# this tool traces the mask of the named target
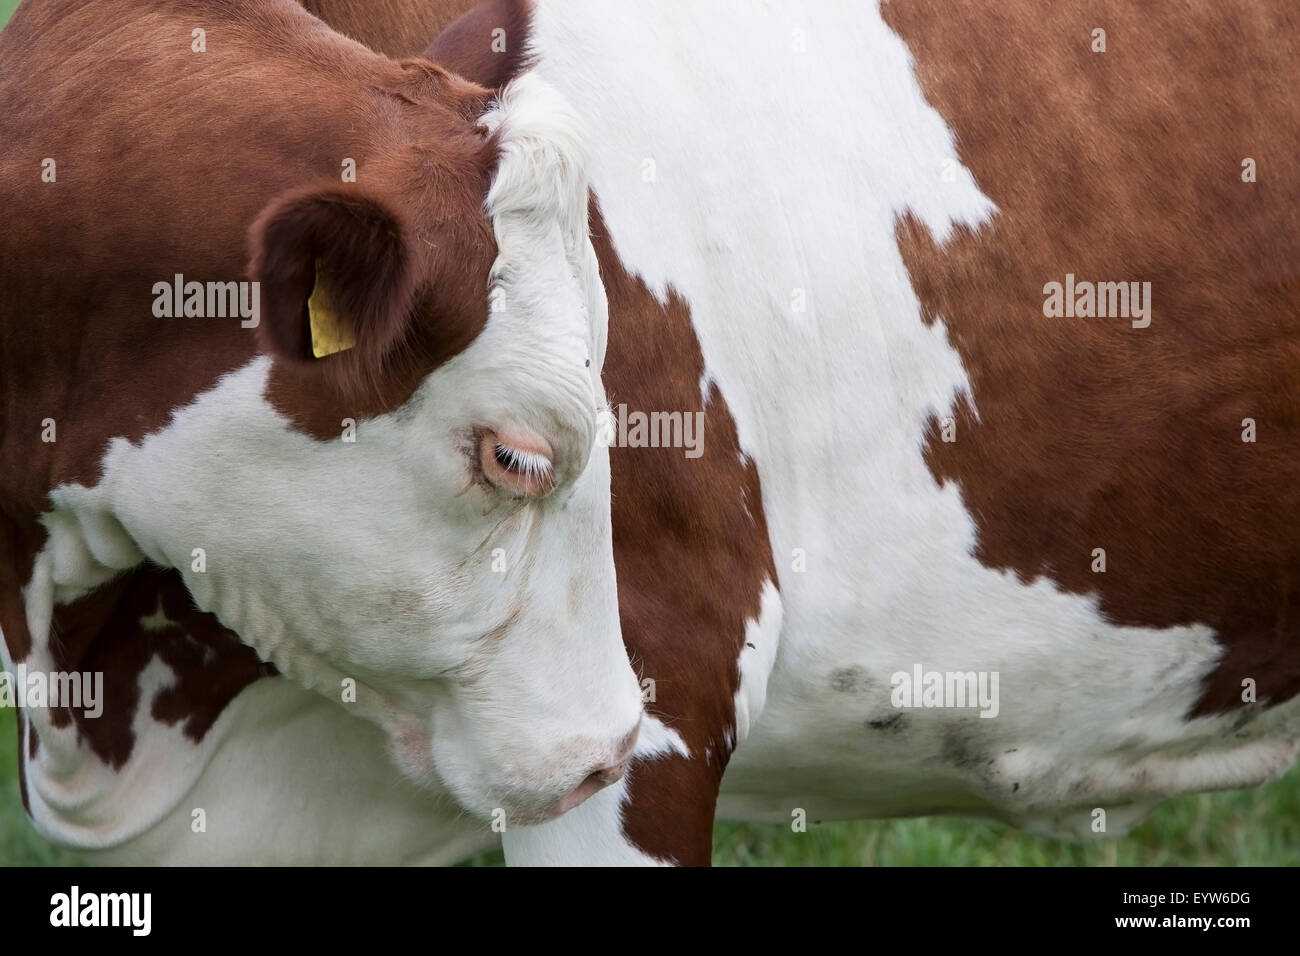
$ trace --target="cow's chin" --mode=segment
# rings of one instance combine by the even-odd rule
[[[561,787],[552,792],[532,792],[513,787],[493,787],[482,772],[476,772],[458,755],[445,755],[441,763],[436,757],[432,736],[428,729],[405,723],[400,729],[389,731],[391,756],[402,775],[423,788],[448,792],[462,808],[474,816],[495,824],[525,826],[545,823],[576,807],[595,791],[584,792],[581,784],[575,788]]]

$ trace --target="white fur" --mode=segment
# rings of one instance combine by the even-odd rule
[[[748,737],[752,723],[765,709],[768,681],[777,656],[783,620],[783,607],[780,594],[773,582],[769,580],[764,585],[760,599],[760,613],[758,618],[749,622],[746,629],[745,642],[739,657],[740,685],[735,695],[735,733],[732,745],[743,741]]]
[[[142,793],[170,798],[171,807],[139,837],[87,855],[89,862],[116,865],[269,865],[446,864],[497,845],[488,824],[465,813],[445,791],[415,785],[399,776],[386,755],[383,732],[368,721],[357,720],[336,704],[281,678],[252,683],[229,705],[207,736],[213,740],[197,763],[151,761],[149,773],[136,772],[120,798],[128,802]],[[148,747],[132,758],[132,767],[154,751],[160,736],[156,725],[146,728]],[[89,845],[83,833],[61,830],[50,835],[79,846]],[[204,831],[196,832],[195,809],[203,809]],[[119,814],[123,803],[105,801],[104,806]]]

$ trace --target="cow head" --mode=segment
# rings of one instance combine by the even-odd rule
[[[254,226],[254,274],[261,280],[266,307],[265,344],[298,378],[362,395],[422,363],[414,356],[460,347],[467,316],[487,316],[477,334],[425,377],[399,409],[363,423],[364,435],[314,449],[324,456],[284,490],[308,508],[309,531],[283,529],[293,557],[265,567],[266,576],[297,578],[301,588],[274,586],[300,642],[285,664],[312,682],[352,674],[370,691],[399,763],[414,778],[436,772],[466,806],[482,812],[499,806],[520,823],[543,818],[573,805],[620,774],[640,721],[639,694],[620,639],[611,545],[608,450],[597,441],[597,419],[606,405],[600,381],[607,321],[605,301],[589,241],[582,133],[576,118],[554,91],[526,75],[507,89],[480,122],[497,154],[482,214],[460,223],[420,220],[419,197],[320,188],[295,191],[269,207]],[[475,261],[475,224],[490,224],[497,246],[494,262]],[[434,208],[458,208],[434,198]],[[301,548],[314,538],[321,551]]]
[[[597,423],[607,407],[599,375],[605,351],[606,304],[587,230],[587,193],[581,125],[560,96],[526,74],[489,102],[487,112],[440,127],[441,142],[409,142],[362,163],[356,183],[330,181],[294,188],[266,206],[251,227],[251,278],[260,283],[262,355],[225,377],[138,445],[116,441],[105,459],[99,488],[64,487],[54,497],[69,511],[101,514],[150,559],[181,570],[195,599],[284,673],[382,725],[400,768],[417,781],[441,780],[467,809],[485,816],[500,808],[512,823],[537,822],[564,811],[621,774],[640,722],[641,697],[620,636],[611,539],[608,449],[598,441]],[[431,71],[422,82],[453,83]]]

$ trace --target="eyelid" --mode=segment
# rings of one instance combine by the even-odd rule
[[[537,436],[521,432],[484,430],[480,436],[477,449],[479,464],[485,478],[494,486],[517,497],[535,498],[544,495],[554,487],[554,467],[549,443]]]
[[[494,456],[497,462],[510,471],[539,479],[549,475],[553,467],[549,459],[540,454],[514,448],[497,441],[494,448]]]

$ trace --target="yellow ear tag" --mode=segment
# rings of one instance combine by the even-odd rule
[[[314,288],[308,302],[312,352],[317,359],[352,348],[356,345],[354,333],[349,324],[341,320],[336,311],[326,283],[322,281],[321,265],[319,259],[316,264],[316,279]]]

